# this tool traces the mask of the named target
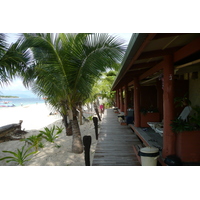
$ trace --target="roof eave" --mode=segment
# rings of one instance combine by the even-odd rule
[[[128,46],[125,54],[121,64],[121,68],[112,86],[111,90],[115,90],[116,87],[122,78],[124,74],[128,69],[130,67],[129,65],[133,57],[137,52],[144,41],[148,35],[147,33],[133,33]]]

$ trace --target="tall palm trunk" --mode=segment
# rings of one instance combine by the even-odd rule
[[[78,122],[76,115],[76,109],[74,109],[73,112],[72,128],[73,134],[72,149],[73,154],[74,153],[77,153],[78,154],[83,152],[83,145],[81,137],[81,134]]]
[[[94,109],[96,113],[96,114],[98,117],[99,121],[101,121],[101,116],[100,118],[98,107],[96,103],[94,103]]]
[[[69,120],[69,124],[67,120],[67,115],[65,114],[61,114],[63,118],[63,120],[62,120],[64,124],[66,131],[66,135],[68,136],[72,136],[73,132],[72,134],[72,129],[71,120]]]
[[[83,117],[83,114],[82,105],[83,104],[79,103],[79,108],[78,106],[79,114],[79,119],[80,125],[83,125],[83,119],[82,121]]]
[[[98,117],[99,121],[101,121],[101,118],[99,114],[99,111],[96,107],[95,110],[96,114]]]

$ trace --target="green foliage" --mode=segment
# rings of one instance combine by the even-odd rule
[[[24,141],[30,145],[34,147],[35,147],[35,151],[37,152],[38,151],[39,143],[41,142],[42,138],[42,134],[37,134],[39,135],[33,135],[27,138],[23,139],[20,140],[23,141]]]
[[[148,108],[141,108],[140,111],[143,115],[146,115],[148,113],[158,113],[159,112],[158,109],[151,106]]]
[[[92,121],[93,120],[93,116],[89,116],[88,119]]]
[[[140,111],[143,115],[146,115],[148,111],[146,108],[141,108]]]
[[[106,72],[107,69],[113,68],[117,69],[116,63],[120,63],[122,61],[126,48],[126,46],[123,41],[118,38],[105,33],[57,33],[59,34],[51,33],[24,33],[20,39],[20,47],[23,52],[31,52],[33,56],[26,70],[22,70],[20,75],[22,78],[25,86],[30,86],[33,92],[38,96],[47,97],[47,102],[63,116],[65,116],[70,112],[73,116],[73,120],[76,120],[76,111],[77,105],[84,104],[86,100],[90,97],[94,85],[97,79],[100,79],[102,72]],[[82,144],[81,137],[74,137],[73,140],[79,140],[79,142],[72,142],[73,146],[80,146],[73,149],[82,149]],[[79,130],[77,127],[75,134],[81,135]]]
[[[41,141],[38,146],[40,148],[44,148],[45,146]]]
[[[196,129],[199,129],[200,127],[200,106],[197,106],[197,105],[193,107],[193,111],[194,111],[193,115],[190,116],[190,120],[194,127],[196,127]]]
[[[3,160],[8,160],[6,161],[7,163],[13,161],[18,163],[19,165],[24,166],[24,164],[27,160],[28,161],[32,159],[27,159],[30,155],[34,154],[37,152],[33,152],[29,153],[29,150],[33,147],[31,146],[25,150],[24,147],[25,149],[25,144],[20,151],[20,149],[17,149],[17,154],[16,152],[8,151],[1,151],[5,153],[9,153],[13,156],[7,156],[0,159],[0,161]]]
[[[183,97],[176,97],[174,100],[175,105],[176,103],[176,107],[183,107],[187,105],[191,105],[191,102],[188,98],[186,93]]]
[[[50,142],[54,143],[55,139],[59,137],[57,136],[62,132],[64,128],[60,128],[60,127],[54,125],[53,127],[49,129],[48,127],[43,128],[46,130],[44,131],[40,131],[40,134],[41,132],[43,138]],[[54,133],[55,129],[56,131],[58,132]]]
[[[174,121],[173,119],[171,124],[170,124],[172,127],[173,132],[177,133],[185,131],[189,131],[193,130],[193,128],[190,124],[190,123],[185,120],[183,120],[180,118],[176,118]]]
[[[70,34],[60,33],[58,34],[40,33],[23,34],[21,48],[25,50],[30,49],[34,56],[33,66],[30,67],[22,73],[23,80],[26,85],[30,85],[35,93],[39,96],[45,96],[50,104],[60,112],[64,112],[66,108],[71,108],[75,107],[77,103],[85,101],[91,94],[93,85],[95,84],[96,80],[100,78],[102,73],[106,71],[109,68],[116,69],[120,68],[118,63],[122,60],[126,47],[121,40],[105,33],[94,33],[90,34],[86,33]]]
[[[92,94],[94,98],[94,99],[98,97],[96,96],[101,96],[103,100],[105,98],[106,98],[108,102],[107,103],[107,107],[110,107],[114,105],[114,101],[115,91],[111,91],[112,85],[116,77],[117,72],[112,70],[105,73],[102,73],[101,79],[96,81],[95,85],[93,87]]]
[[[180,118],[176,118],[174,121],[173,119],[171,124],[170,124],[172,128],[173,132],[179,133],[180,132],[187,131],[200,130],[200,106],[196,106],[192,108],[193,110],[193,114],[187,118],[189,119],[187,120],[183,120]]]
[[[16,42],[16,43],[9,45],[8,45],[6,40],[7,35],[3,33],[0,33],[0,86],[4,85],[8,85],[14,78],[16,75],[25,70],[26,67],[30,56],[28,51],[25,51],[21,52],[19,45],[19,41]]]
[[[62,145],[57,145],[56,143],[55,147],[58,148],[62,147],[60,146]]]
[[[0,95],[0,98],[20,98],[17,96],[6,96]]]

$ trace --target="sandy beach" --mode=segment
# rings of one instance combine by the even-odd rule
[[[0,126],[8,125],[12,123],[17,123],[21,120],[23,120],[22,126],[22,130],[25,129],[28,133],[23,136],[27,138],[28,136],[40,134],[39,133],[40,130],[44,130],[44,126],[50,128],[54,125],[61,127],[64,127],[60,115],[49,115],[52,109],[44,104],[39,104],[37,105],[33,105],[22,107],[6,108],[0,109],[1,118],[0,122]],[[25,163],[25,166],[85,166],[84,153],[80,154],[76,154],[72,153],[72,136],[66,136],[65,128],[55,141],[55,143],[49,143],[43,139],[44,148],[40,148],[38,153],[30,156],[31,160]],[[82,139],[84,135],[89,135],[92,137],[91,152],[90,159],[91,157],[91,164],[93,158],[97,142],[96,143],[95,131],[93,121],[88,122],[84,121],[84,125],[80,125]],[[0,143],[0,158],[10,155],[1,151],[5,151],[16,151],[18,147],[20,149],[25,144],[23,141],[15,140]],[[18,164],[12,161],[8,163],[4,160],[0,161],[0,166],[17,166]],[[90,115],[95,115],[92,113],[90,114],[85,114],[85,118]]]

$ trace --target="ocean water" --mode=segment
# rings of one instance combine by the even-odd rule
[[[0,101],[0,108],[6,106],[12,107],[10,106],[14,105],[16,107],[20,106],[24,106],[28,105],[37,104],[45,103],[46,102],[42,99],[38,98],[1,98]],[[4,103],[7,102],[6,104]]]

